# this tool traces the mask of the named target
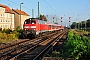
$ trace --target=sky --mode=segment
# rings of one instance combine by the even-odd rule
[[[48,16],[48,22],[52,22],[52,18],[55,17],[54,20],[54,22],[59,22],[57,23],[61,24],[60,22],[60,18],[63,17],[62,19],[62,25],[66,25],[70,22],[67,21],[69,20],[68,17],[72,17],[70,19],[71,23],[74,22],[76,22],[85,21],[85,20],[90,18],[90,0],[0,0],[0,4],[3,4],[10,7],[12,10],[12,8],[16,9],[20,9],[20,3],[24,2],[23,3],[21,7],[22,10],[26,12],[26,13],[30,15],[31,18],[32,16],[32,8],[34,11],[34,17],[37,17],[38,15],[38,3],[39,1],[39,5],[40,9],[39,7],[40,11],[40,14],[42,14],[46,16]]]

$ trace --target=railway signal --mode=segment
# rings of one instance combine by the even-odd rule
[[[54,23],[54,18],[56,17],[53,17],[53,21]]]
[[[71,23],[70,19],[73,17],[71,16],[67,17],[69,18],[68,23],[69,21],[69,28],[70,26],[70,21]]]
[[[60,20],[61,23],[61,27],[62,25],[62,18],[63,18],[65,17],[61,17],[61,22]]]
[[[57,15],[53,16],[53,22],[54,24],[54,19],[56,16]]]
[[[75,29],[77,29],[77,22],[75,25]],[[77,18],[76,19],[77,21]]]

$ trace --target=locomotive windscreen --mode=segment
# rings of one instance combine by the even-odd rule
[[[30,19],[26,19],[28,20],[25,20],[24,24],[30,24]]]
[[[36,24],[36,22],[37,21],[28,19],[26,20],[25,20],[24,24]]]
[[[31,24],[36,24],[36,21],[35,20],[31,20]]]

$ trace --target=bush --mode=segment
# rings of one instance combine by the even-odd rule
[[[20,34],[20,33],[14,30],[15,31],[13,31],[9,29],[5,30],[5,29],[1,32],[0,33],[0,43],[10,42],[14,40],[17,40]]]
[[[0,33],[2,30],[2,28],[0,28]]]
[[[24,32],[22,31],[24,30],[20,29],[19,25],[18,27],[16,27],[15,31],[16,31],[20,33]]]
[[[3,29],[2,33],[11,34],[9,33],[13,31],[9,29],[8,29]]]
[[[68,41],[66,43],[64,52],[64,56],[69,57],[74,57],[75,59],[76,60],[77,60],[85,56],[86,54],[86,56],[89,55],[90,55],[90,38],[89,38],[85,36],[80,36],[72,31],[71,30],[68,34],[68,38],[67,39]]]

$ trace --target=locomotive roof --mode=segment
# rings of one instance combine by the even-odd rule
[[[50,25],[56,25],[54,26],[58,25],[56,26],[62,26],[60,24],[48,23],[48,22],[45,24]],[[28,18],[32,20],[32,19],[35,20],[43,21],[45,20],[40,20],[39,18]],[[27,18],[26,20],[28,20]],[[45,21],[45,22],[46,22],[47,21]]]
[[[31,19],[40,19],[38,18],[28,18]]]
[[[31,19],[38,20],[45,21],[38,18],[29,18],[29,19],[33,20]]]

